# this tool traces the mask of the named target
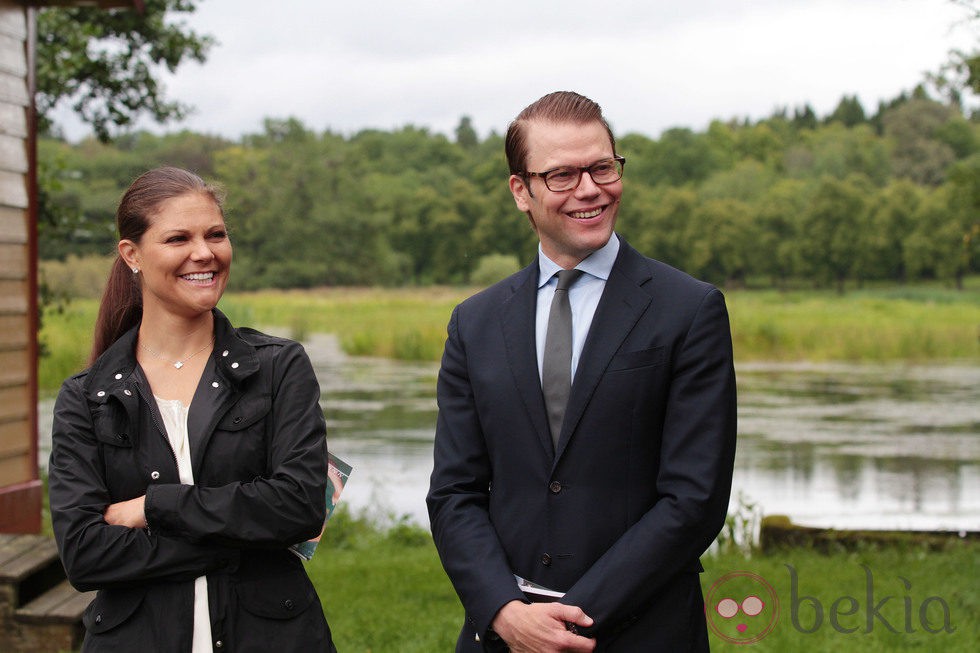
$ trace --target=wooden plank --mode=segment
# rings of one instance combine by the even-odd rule
[[[0,488],[0,531],[7,533],[39,533],[41,529],[42,484],[37,475],[37,465],[24,478],[10,482],[6,485]],[[0,583],[0,602],[2,602],[5,588]]]
[[[24,39],[19,37],[6,34],[0,32],[0,70],[21,77],[26,77],[28,70],[27,65]]]
[[[70,583],[66,580],[31,602],[16,611],[16,620],[27,623],[73,623],[80,620],[84,611],[95,598],[96,592],[80,592],[72,587]]]
[[[27,386],[26,385],[13,385],[5,387],[0,387],[0,421],[8,421],[12,419],[18,419],[29,414],[29,395]]]
[[[5,6],[0,7],[0,32],[26,40],[27,34],[27,22],[25,10],[21,7],[11,6],[11,3],[4,3]]]
[[[28,90],[26,77],[13,74],[0,70],[0,100],[25,107],[29,106],[30,98]]]
[[[0,535],[0,574],[2,574],[5,565],[14,560],[32,547],[42,538],[38,535],[20,534],[6,535]]]
[[[26,280],[28,275],[29,265],[27,245],[19,244],[0,243],[0,279],[7,280]]]
[[[26,187],[27,183],[26,176],[22,173],[0,170],[0,205],[24,209],[28,208],[28,196]]]
[[[34,361],[30,360],[29,352],[25,349],[9,349],[0,351],[0,419],[4,417],[2,407],[7,400],[2,394],[5,390],[14,387],[25,386],[28,381],[30,372],[34,369]],[[9,399],[20,401],[21,397],[12,397]]]
[[[26,173],[29,167],[26,146],[26,141],[22,138],[15,136],[0,134],[0,169],[18,173]]]
[[[26,550],[22,551],[19,555],[11,557],[0,566],[0,580],[17,582],[29,576],[36,571],[49,565],[59,557],[56,545],[53,539],[41,536],[33,536],[33,544]]]
[[[0,102],[0,133],[6,134],[12,136],[26,139],[28,134],[27,119],[27,110],[22,106],[15,104]]]
[[[31,443],[30,440],[29,425],[27,420],[12,420],[10,421],[0,422],[0,449],[7,451],[12,451],[18,446],[22,448],[26,447],[29,449]]]
[[[26,315],[0,315],[0,352],[5,351],[26,349],[30,341],[30,323]],[[2,362],[0,362],[0,368],[2,368]]]
[[[0,242],[19,244],[25,244],[28,242],[27,213],[24,209],[4,206],[0,206]]]
[[[32,451],[31,446],[32,444],[26,421],[20,423],[16,422],[12,422],[0,423],[0,459],[9,459],[30,456]],[[13,428],[18,426],[21,428]]]
[[[28,307],[28,285],[26,281],[8,280],[4,280],[0,279],[0,315],[4,315],[17,314],[21,315],[26,314]]]

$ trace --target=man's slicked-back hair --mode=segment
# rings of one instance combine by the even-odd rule
[[[597,103],[586,97],[572,91],[557,91],[545,95],[522,110],[508,128],[505,143],[505,151],[511,175],[526,172],[528,152],[527,139],[527,124],[534,120],[556,123],[574,123],[583,124],[595,122],[602,124],[608,134],[613,151],[615,154],[615,139],[608,123],[603,116],[601,108]]]

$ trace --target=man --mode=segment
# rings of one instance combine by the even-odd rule
[[[701,651],[708,647],[698,559],[722,527],[729,499],[735,443],[735,386],[729,325],[723,295],[716,289],[662,263],[641,256],[614,232],[624,160],[616,156],[613,136],[597,104],[578,94],[559,91],[545,96],[522,111],[509,128],[506,141],[510,189],[518,208],[526,213],[540,240],[538,257],[529,267],[461,303],[452,313],[438,384],[439,412],[428,506],[433,536],[445,568],[467,613],[456,651]],[[571,312],[571,353],[556,365],[553,360],[562,337],[548,325],[566,322]],[[576,268],[583,271],[567,290],[557,290],[556,272]],[[563,318],[549,316],[563,293],[568,296]]]

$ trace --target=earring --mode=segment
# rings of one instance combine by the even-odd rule
[[[139,268],[133,266],[132,271],[134,274],[138,274],[139,272]]]

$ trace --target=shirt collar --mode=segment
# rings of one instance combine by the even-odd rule
[[[614,234],[603,247],[593,252],[574,267],[602,280],[607,281],[619,252],[620,246],[618,235]],[[543,287],[561,268],[544,254],[539,242],[538,254],[539,270],[538,288]]]

